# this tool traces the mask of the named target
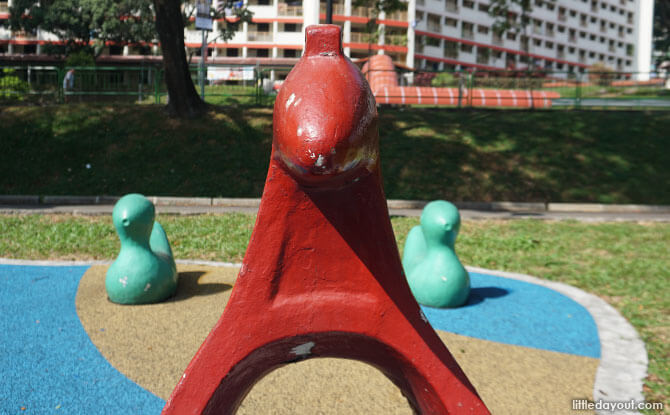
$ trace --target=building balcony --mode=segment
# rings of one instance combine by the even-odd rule
[[[443,53],[444,58],[451,59],[458,59],[459,55],[458,48],[453,46],[444,48]]]
[[[376,44],[377,43],[377,39],[375,35],[367,33],[359,32],[351,32],[350,35],[350,42],[353,43],[372,43]]]
[[[407,13],[408,12],[400,10],[402,11],[397,11],[390,14],[386,15],[385,20],[390,20],[406,22],[407,20]]]
[[[269,41],[273,41],[273,33],[271,32],[266,32],[248,31],[247,34],[247,40],[250,41],[265,41],[263,42]]]
[[[405,34],[392,35],[386,34],[385,37],[385,44],[388,45],[403,46],[407,46],[407,35]]]
[[[285,3],[278,3],[278,16],[282,16],[301,17],[303,13],[302,6],[292,6]]]
[[[492,37],[492,43],[497,46],[503,46],[504,42],[502,37],[494,33]]]
[[[461,38],[470,40],[474,40],[474,31],[470,30],[462,30],[461,33]]]
[[[37,35],[36,33],[32,33],[25,31],[14,31],[13,33],[12,31],[12,36],[14,39],[21,40],[39,40]]]
[[[9,11],[9,7],[7,2],[0,2],[0,13],[8,13]]]
[[[333,15],[345,15],[344,8],[344,4],[334,3],[332,5],[332,11]],[[326,4],[322,3],[321,5],[320,3],[320,13],[324,14],[327,12],[327,8]],[[352,9],[352,16],[353,14],[353,7]]]
[[[441,33],[442,26],[440,24],[436,24],[429,21],[428,20],[427,27],[428,31],[437,33]]]

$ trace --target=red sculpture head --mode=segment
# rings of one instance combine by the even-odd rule
[[[274,110],[274,154],[295,180],[302,185],[313,187],[333,188],[343,186],[369,174],[378,167],[378,146],[377,113],[374,98],[366,81],[356,66],[343,54],[340,27],[335,25],[314,25],[306,28],[306,44],[303,56],[287,77],[276,99]]]

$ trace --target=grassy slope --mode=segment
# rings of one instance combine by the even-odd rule
[[[647,400],[667,402],[670,397],[670,299],[670,256],[666,253],[670,242],[670,224],[637,224],[625,223],[591,224],[572,222],[518,221],[467,221],[463,225],[457,246],[460,258],[465,264],[529,274],[570,284],[599,295],[615,307],[635,326],[647,345],[650,358],[649,375],[645,389]],[[0,216],[0,256],[21,258],[112,259],[118,250],[118,242],[110,217],[90,217],[22,215],[18,216]],[[254,216],[240,214],[186,216],[163,216],[159,218],[171,240],[175,257],[240,262],[243,256],[254,224]],[[399,246],[403,246],[405,236],[411,227],[418,223],[418,218],[392,218]]]
[[[387,196],[391,198],[484,201],[492,200],[670,204],[670,165],[667,161],[668,145],[665,134],[670,128],[670,112],[461,111],[426,109],[382,109],[380,119],[382,164]],[[270,109],[220,108],[199,121],[177,121],[168,119],[157,106],[123,106],[71,105],[67,106],[0,108],[0,140],[4,151],[0,152],[0,194],[51,194],[118,195],[134,192],[156,195],[254,197],[261,196],[271,145],[272,113]]]

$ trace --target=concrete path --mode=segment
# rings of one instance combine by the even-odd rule
[[[506,220],[515,219],[574,220],[588,222],[608,222],[617,221],[640,222],[670,222],[670,206],[648,205],[617,205],[595,204],[561,203],[475,202],[455,203],[459,208],[463,219],[491,219]],[[89,215],[111,215],[117,197],[27,196],[0,196],[0,214],[66,214]],[[218,214],[236,212],[253,214],[257,212],[260,199],[149,197],[155,205],[158,213],[167,214],[193,215],[213,213]],[[398,200],[388,200],[389,209],[391,216],[419,216],[426,201]]]

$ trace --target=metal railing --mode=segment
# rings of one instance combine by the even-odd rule
[[[0,104],[21,102],[29,103],[98,102],[119,102],[166,103],[168,98],[163,69],[157,66],[135,67],[116,67],[106,66],[84,67],[26,66],[1,66],[0,71]],[[215,103],[239,103],[257,105],[263,102],[262,78],[260,68],[254,66],[228,65],[213,65],[207,64],[203,74],[197,65],[190,66],[192,82],[197,87],[202,76],[205,86],[203,99]],[[72,78],[65,79],[67,72],[74,69]]]
[[[286,3],[279,3],[278,6],[278,15],[281,16],[302,16],[303,10],[302,11],[302,6],[297,6],[289,5]]]
[[[421,105],[432,105],[429,98],[443,93],[455,98],[451,105],[455,107],[483,106],[492,107],[514,107],[513,100],[542,99],[544,108],[661,108],[670,109],[670,77],[656,74],[622,72],[576,73],[520,70],[494,71],[432,71],[394,72],[399,86],[411,87],[400,92],[387,89],[384,93],[386,97],[401,94],[412,105],[411,99],[422,95],[424,99]],[[18,102],[40,104],[71,102],[93,102],[166,103],[168,99],[163,70],[161,66],[107,67],[3,66],[0,70],[0,104],[10,104]],[[219,104],[266,105],[272,103],[282,81],[290,71],[291,67],[271,67],[207,64],[203,74],[196,65],[191,66],[191,77],[197,91],[201,76],[204,82],[204,98],[207,102]],[[378,73],[371,71],[366,74],[374,93],[382,94],[383,89],[371,79]],[[72,81],[64,81],[69,69],[75,69]],[[481,106],[481,98],[486,97],[487,104]],[[381,94],[377,103],[384,104]],[[452,88],[442,92],[438,88]],[[430,90],[412,87],[430,87]],[[440,101],[437,105],[450,105]]]
[[[378,84],[375,80],[376,71],[367,71],[366,76],[374,92],[378,93],[378,103],[456,107],[547,108],[620,108],[670,109],[670,75],[660,78],[658,74],[621,72],[582,73],[537,71],[477,71],[434,71],[396,72],[397,87]],[[377,78],[388,80],[388,75]]]

